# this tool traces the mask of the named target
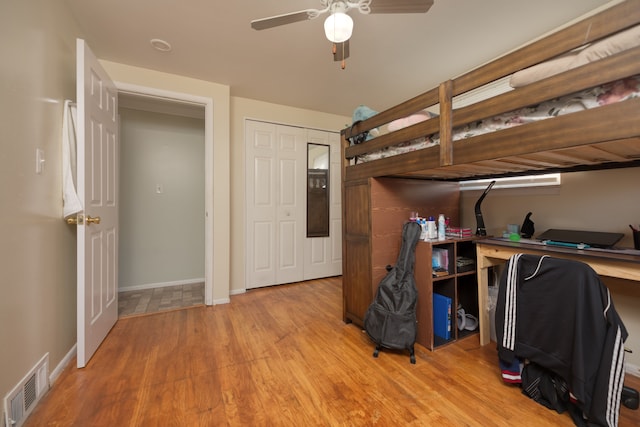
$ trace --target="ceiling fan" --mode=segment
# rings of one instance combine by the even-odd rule
[[[341,61],[341,68],[345,69],[345,60],[349,55],[349,42],[353,29],[353,20],[347,13],[352,9],[357,9],[361,14],[380,13],[425,13],[430,9],[434,2],[433,0],[358,0],[354,1],[338,0],[319,0],[323,9],[308,9],[255,20],[251,21],[251,27],[256,30],[262,30],[296,22],[314,19],[323,14],[330,13],[324,23],[325,35],[333,44],[332,50],[335,61]]]

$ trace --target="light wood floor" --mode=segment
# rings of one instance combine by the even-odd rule
[[[86,368],[77,370],[73,359],[27,421],[26,426],[396,426],[573,426],[569,415],[553,412],[522,395],[519,388],[502,384],[497,366],[495,344],[479,347],[477,335],[433,352],[417,346],[417,363],[411,366],[407,353],[383,352],[377,360],[372,357],[372,345],[360,328],[342,322],[341,277],[257,290],[233,297],[230,304],[173,311],[119,320]],[[640,426],[640,411],[622,408],[620,426]],[[631,386],[640,387],[640,379],[631,376]]]

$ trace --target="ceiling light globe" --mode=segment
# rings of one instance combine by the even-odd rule
[[[353,28],[353,21],[351,17],[344,13],[338,12],[332,14],[326,19],[324,24],[325,34],[328,40],[334,43],[341,43],[346,41],[351,37]]]

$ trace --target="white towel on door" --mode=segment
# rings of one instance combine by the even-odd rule
[[[76,178],[76,163],[77,157],[76,146],[77,142],[76,137],[76,107],[70,100],[65,100],[64,107],[62,133],[63,198],[63,216],[65,219],[82,211],[83,207],[77,193],[75,184]]]

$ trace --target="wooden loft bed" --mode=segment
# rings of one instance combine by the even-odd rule
[[[640,47],[636,46],[483,100],[457,108],[456,103],[459,96],[508,78],[517,72],[588,46],[595,46],[610,36],[640,28],[640,0],[627,0],[534,42],[387,110],[342,131],[343,271],[344,320],[362,326],[364,315],[375,294],[377,285],[386,273],[385,266],[394,263],[398,252],[402,225],[412,211],[423,213],[446,213],[455,225],[459,219],[459,181],[469,179],[586,169],[640,166],[640,96],[632,96],[622,101],[553,117],[463,139],[456,139],[456,129],[504,114],[626,79],[636,79],[640,72]],[[436,109],[438,116],[353,145],[350,139],[421,111]],[[420,149],[365,162],[356,161],[360,156],[427,138],[437,134],[439,143]]]
[[[343,130],[343,178],[345,182],[380,176],[399,176],[451,180],[550,171],[560,171],[582,166],[609,168],[625,163],[638,166],[640,159],[640,98],[588,110],[581,111],[466,139],[453,141],[452,136],[454,128],[613,81],[640,74],[640,47],[636,47],[459,109],[452,108],[454,97],[507,77],[518,71],[566,53],[640,23],[640,1],[628,0],[515,51],[398,105]],[[439,117],[351,146],[346,136],[360,134],[429,107],[439,108]],[[440,136],[439,145],[365,163],[352,164],[355,157],[436,133]]]

